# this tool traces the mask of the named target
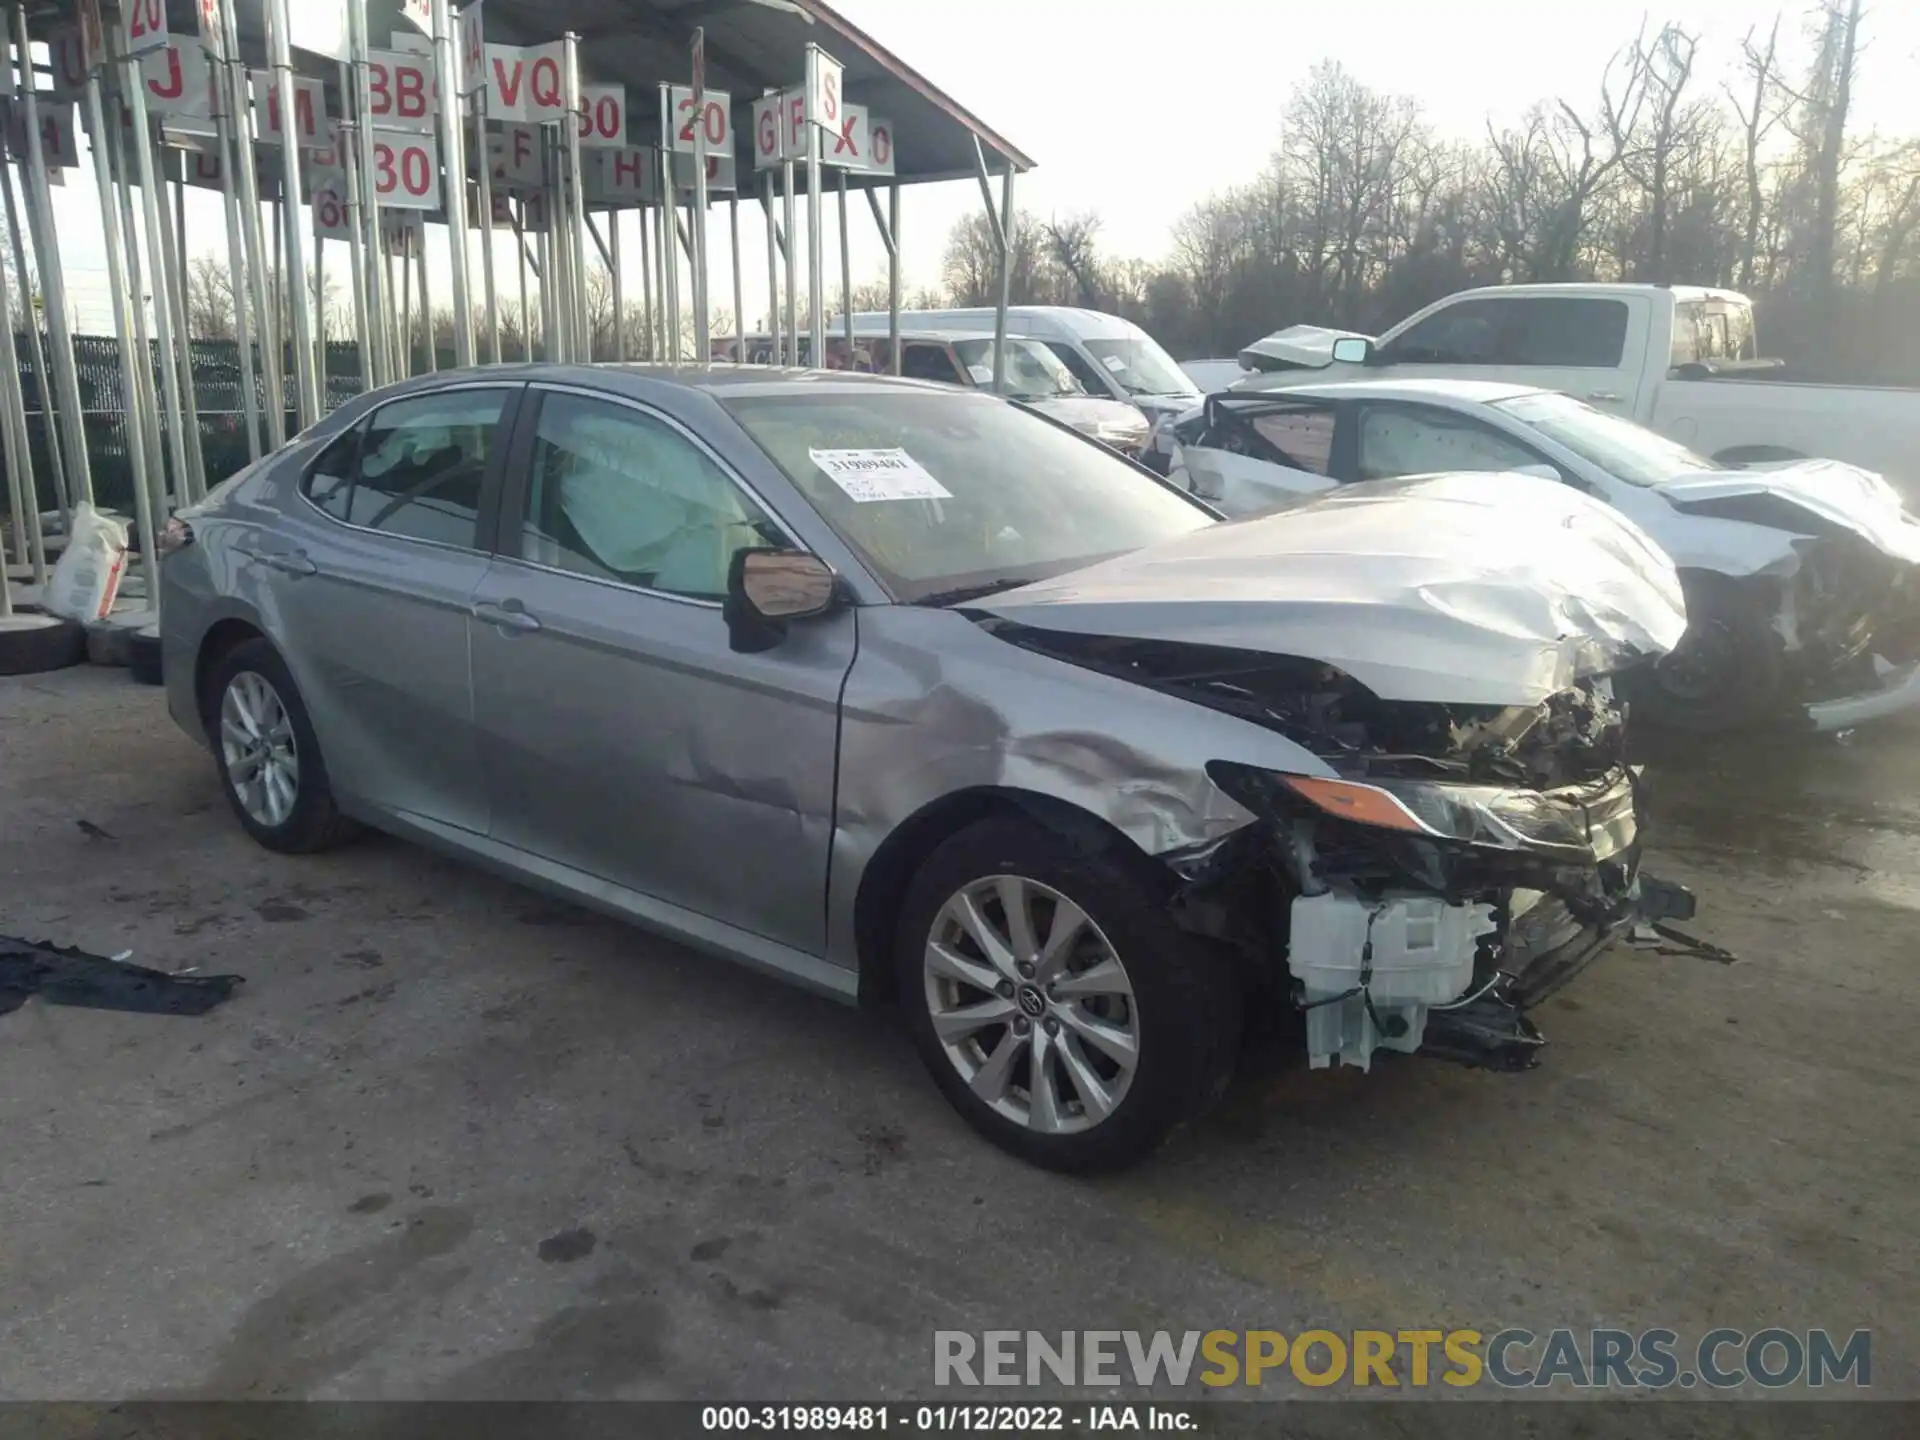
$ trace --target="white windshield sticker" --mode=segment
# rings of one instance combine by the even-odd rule
[[[1110,355],[1103,358],[1103,364],[1112,372],[1119,372],[1127,369],[1127,362],[1122,356]]]
[[[902,448],[885,449],[809,449],[809,458],[853,500],[861,503],[885,500],[936,500],[952,498],[950,493]]]

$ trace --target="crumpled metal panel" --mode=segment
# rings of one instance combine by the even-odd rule
[[[1299,744],[1244,720],[1035,653],[996,637],[959,612],[911,607],[874,607],[861,610],[859,652],[844,694],[839,789],[829,905],[829,958],[842,965],[858,965],[853,918],[856,895],[866,866],[888,836],[927,805],[960,791],[986,787],[1057,799],[1108,822],[1150,855],[1204,844],[1242,828],[1255,819],[1208,780],[1203,767],[1213,758],[1301,774],[1332,775],[1330,767]]]
[[[1506,474],[1450,474],[1350,485],[1273,514],[1217,526],[978,602],[988,612],[1041,630],[1209,645],[1317,660],[1340,669],[1383,699],[1461,704],[1534,705],[1583,677],[1672,650],[1687,625],[1683,597],[1673,563],[1643,531],[1619,512],[1570,488]]]
[[[1920,520],[1906,513],[1900,493],[1877,473],[1835,460],[1810,460],[1749,469],[1703,471],[1676,476],[1655,488],[1678,506],[1753,496],[1774,496],[1805,512],[1810,520],[1848,530],[1889,557],[1909,563],[1920,563]]]

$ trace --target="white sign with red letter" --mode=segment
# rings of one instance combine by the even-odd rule
[[[843,66],[816,45],[810,44],[806,48],[806,120],[823,127],[830,132],[838,132],[841,122]]]
[[[671,149],[679,153],[692,154],[696,151],[695,123],[701,127],[706,148],[709,153],[732,154],[733,146],[730,113],[730,96],[724,92],[707,91],[696,115],[696,102],[690,87],[669,86],[669,108],[673,118],[671,129]]]
[[[413,52],[373,50],[369,52],[368,88],[369,110],[372,124],[380,128],[432,130],[434,123],[433,105],[437,94],[432,56]]]
[[[469,94],[486,89],[488,81],[482,12],[482,0],[472,0],[458,14],[458,25],[462,91]]]
[[[372,132],[374,155],[374,186],[377,203],[384,208],[427,210],[438,210],[441,204],[439,180],[440,164],[437,140],[434,136],[409,130],[375,128]]]
[[[763,96],[753,102],[752,114],[755,170],[770,168],[786,161],[804,159],[805,98],[803,91],[796,89]]]
[[[626,86],[618,84],[591,84],[582,86],[579,122],[580,130],[580,143],[583,147],[620,148],[627,144]]]
[[[141,63],[148,109],[155,114],[211,118],[213,111],[211,71],[205,51],[190,43],[172,42],[165,49],[146,56]]]
[[[488,134],[488,147],[494,184],[514,190],[538,189],[545,183],[539,130],[531,124],[507,122],[498,133]]]
[[[348,210],[341,190],[330,184],[315,190],[312,199],[314,234],[317,239],[351,240],[352,233]]]
[[[295,77],[293,83],[295,94],[295,128],[301,145],[311,148],[326,144],[326,117],[324,107],[324,83],[320,80]],[[249,76],[251,85],[255,134],[260,142],[280,142],[284,136],[278,85],[270,71],[250,71]]]
[[[138,56],[165,46],[169,39],[165,0],[122,0],[124,36],[123,55]]]
[[[566,114],[563,80],[564,44],[560,42],[529,48],[490,44],[484,45],[488,68],[487,112],[490,118],[528,122],[556,121]]]

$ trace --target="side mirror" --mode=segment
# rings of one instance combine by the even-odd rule
[[[1366,365],[1372,363],[1374,352],[1373,341],[1358,337],[1342,337],[1334,341],[1331,350],[1332,358],[1335,363]]]
[[[772,548],[743,548],[732,555],[723,610],[733,651],[750,654],[772,648],[785,636],[789,623],[822,615],[833,609],[839,598],[837,575],[825,561],[807,551]]]

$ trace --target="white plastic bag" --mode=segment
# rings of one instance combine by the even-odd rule
[[[49,578],[43,601],[47,612],[81,623],[102,619],[111,612],[125,569],[128,551],[128,531],[125,523],[103,517],[90,503],[82,502],[73,508],[70,540]]]

